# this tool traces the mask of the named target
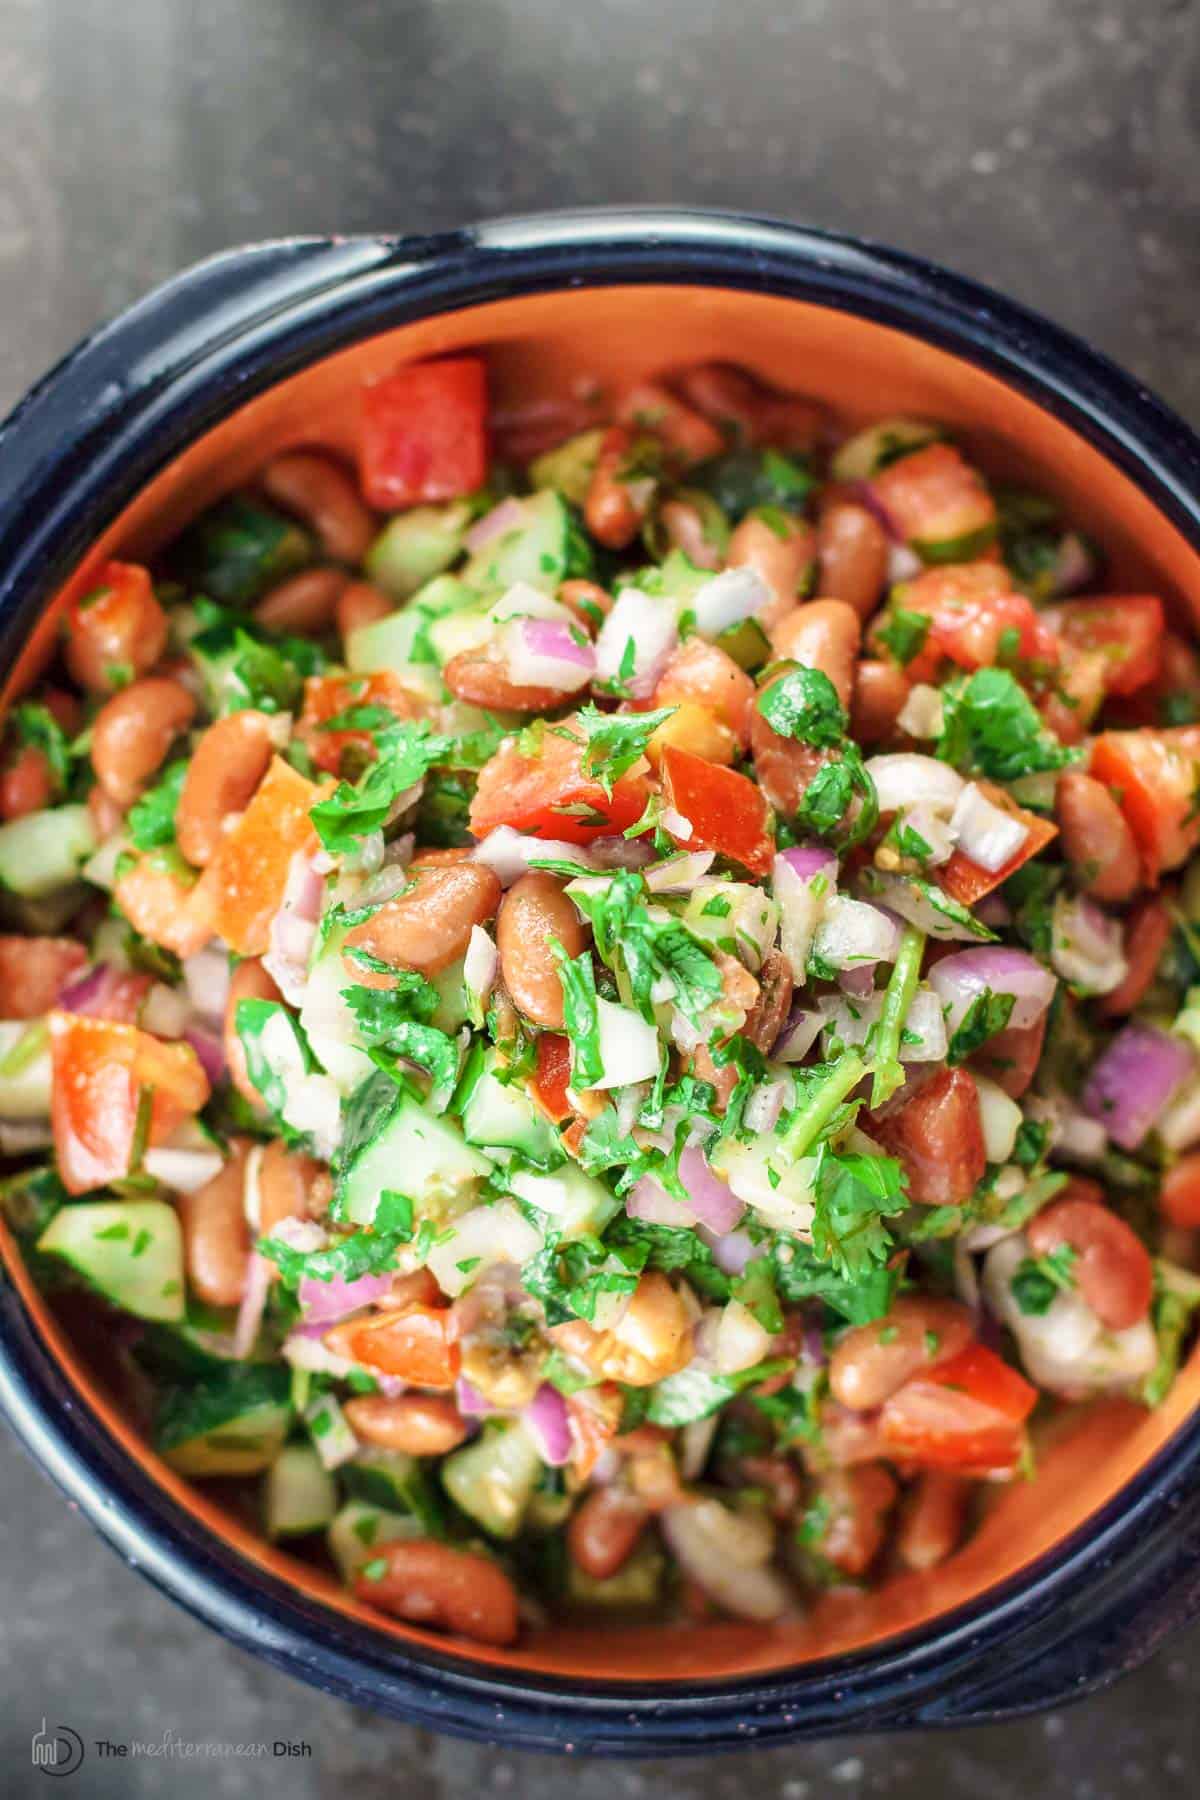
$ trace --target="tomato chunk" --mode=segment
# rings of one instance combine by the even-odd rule
[[[326,722],[356,707],[381,707],[399,720],[416,719],[423,710],[422,701],[391,671],[385,670],[367,675],[335,675],[311,677],[305,683],[304,707],[296,728],[318,769],[339,775],[344,751],[350,747],[372,755],[373,741],[370,731],[357,729],[325,730]]]
[[[879,1435],[892,1452],[927,1467],[939,1467],[981,1474],[1013,1470],[1018,1460],[1023,1440],[1022,1427],[1037,1401],[1037,1390],[993,1352],[975,1341],[953,1358],[909,1381],[885,1402],[879,1417]]]
[[[1171,1225],[1184,1229],[1200,1228],[1200,1152],[1193,1152],[1182,1157],[1168,1172],[1163,1181],[1159,1199],[1160,1210]]]
[[[477,490],[486,484],[488,469],[486,368],[481,360],[472,356],[409,365],[364,390],[360,461],[361,482],[367,503],[381,510],[401,510],[421,503],[449,500]]]
[[[897,600],[904,611],[924,615],[930,622],[925,644],[905,669],[912,681],[932,680],[945,658],[968,670],[993,666],[1007,652],[1003,659],[1056,665],[1062,652],[1057,637],[1026,596],[1013,591],[1008,573],[1002,566],[990,563],[966,563],[928,570],[902,587]],[[886,643],[873,633],[874,646],[886,653]]]
[[[1094,741],[1089,772],[1113,790],[1137,843],[1148,885],[1156,885],[1163,871],[1180,866],[1200,842],[1200,810],[1196,805],[1197,782],[1200,777],[1200,727],[1193,726],[1160,731],[1144,730],[1104,732]]]
[[[147,1142],[158,1143],[207,1102],[211,1088],[193,1048],[185,1043],[164,1043],[130,1024],[82,1015],[54,1012],[49,1015],[52,1065],[52,1123],[58,1172],[69,1192],[82,1193],[129,1175],[139,1154],[139,1120],[144,1092],[151,1095]]]
[[[898,459],[871,478],[871,493],[901,537],[930,560],[945,561],[967,559],[991,543],[996,527],[996,505],[978,473],[966,463],[958,450],[947,443],[935,443]]]
[[[569,1119],[572,1111],[567,1096],[571,1075],[569,1039],[560,1033],[544,1032],[538,1036],[536,1051],[536,1073],[532,1085],[534,1098],[551,1120],[557,1124]]]
[[[573,722],[569,718],[543,732],[537,751],[525,755],[513,740],[502,747],[481,770],[470,812],[470,829],[480,839],[499,826],[508,825],[526,834],[584,844],[599,836],[618,834],[634,823],[644,814],[649,791],[645,778],[634,770],[614,782],[610,795],[598,779],[584,772],[585,745],[581,731],[577,738],[561,734],[570,731]]]
[[[694,701],[717,717],[734,735],[743,750],[749,746],[751,717],[756,695],[755,682],[725,651],[701,638],[694,636],[673,653],[658,682],[651,704],[655,709]]]
[[[7,1019],[31,1019],[39,1017],[54,1006],[61,990],[81,974],[89,959],[85,946],[72,939],[0,935],[0,1004]]]
[[[908,1195],[914,1203],[931,1205],[958,1204],[967,1199],[985,1172],[986,1160],[978,1093],[973,1079],[964,1069],[942,1068],[919,1087],[912,1097],[872,1117],[868,1132],[902,1163],[908,1178]]]
[[[999,870],[991,872],[972,860],[958,848],[937,872],[939,884],[947,894],[966,906],[971,906],[999,886],[1028,860],[1042,851],[1059,833],[1054,823],[1020,807],[1003,788],[985,781],[976,783],[987,799],[1024,825],[1027,832],[1025,842]]]
[[[971,1066],[998,1085],[1013,1099],[1019,1099],[1031,1085],[1040,1060],[1049,1016],[1047,1011],[1033,1026],[1009,1027],[993,1035],[971,1058]]]
[[[398,1377],[417,1386],[444,1390],[454,1386],[461,1367],[461,1354],[454,1336],[454,1320],[449,1309],[417,1304],[395,1314],[385,1316],[382,1321],[362,1325],[350,1334],[351,1356],[366,1367]]]
[[[1105,692],[1111,695],[1127,695],[1157,678],[1161,668],[1165,628],[1163,605],[1155,595],[1102,596],[1068,601],[1048,610],[1045,616],[1059,636],[1074,651],[1101,650],[1105,656]]]
[[[236,826],[227,835],[206,873],[213,883],[215,931],[240,955],[260,956],[268,949],[270,923],[281,906],[293,854],[315,851],[319,843],[308,813],[323,791],[276,757]]]
[[[688,821],[692,829],[686,836],[666,826],[684,849],[710,849],[737,862],[755,874],[765,877],[771,870],[775,848],[768,805],[762,790],[743,774],[710,763],[670,745],[663,751],[662,774],[667,807]]]

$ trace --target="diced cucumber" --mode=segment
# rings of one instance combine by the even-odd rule
[[[421,1537],[426,1534],[419,1522],[411,1516],[391,1512],[386,1509],[354,1500],[349,1502],[338,1511],[329,1526],[327,1537],[328,1548],[344,1582],[349,1586],[361,1570],[378,1552],[381,1546],[394,1541]]]
[[[779,905],[759,888],[736,881],[703,880],[692,890],[682,916],[691,933],[728,954],[740,958],[751,970],[757,970],[773,941],[779,920]]]
[[[272,1539],[305,1535],[330,1525],[337,1511],[337,1485],[313,1448],[305,1444],[285,1445],[267,1471],[264,1494],[265,1522],[268,1537]]]
[[[389,668],[411,680],[414,670],[422,669],[435,674],[437,659],[428,637],[434,622],[465,609],[478,607],[479,595],[457,578],[443,574],[418,591],[402,609],[351,632],[346,645],[346,664],[353,673],[368,673]]]
[[[344,1181],[344,1218],[358,1225],[371,1224],[383,1189],[397,1190],[419,1198],[424,1211],[435,1213],[448,1202],[459,1202],[471,1192],[479,1181],[492,1172],[492,1164],[478,1151],[468,1146],[453,1122],[434,1115],[405,1095],[373,1141],[357,1155]]]
[[[449,1035],[454,1035],[468,1019],[470,1011],[463,975],[464,959],[460,959],[430,978],[438,994],[438,1003],[430,1021],[433,1026]]]
[[[771,659],[771,649],[768,638],[756,619],[747,618],[719,633],[712,641],[745,671],[756,671]]]
[[[51,1085],[52,1076],[48,1034],[44,1020],[0,1021],[0,1119],[44,1119],[50,1116]]]
[[[621,1611],[649,1609],[657,1603],[665,1567],[665,1555],[655,1543],[643,1541],[615,1575],[601,1579],[586,1575],[571,1556],[566,1559],[566,1601],[571,1607],[589,1611]]]
[[[485,592],[506,589],[520,581],[551,595],[568,576],[588,576],[592,567],[591,551],[562,494],[546,487],[522,502],[523,519],[517,526],[490,543],[468,561],[461,578],[472,587]]]
[[[353,978],[343,962],[342,948],[346,934],[344,930],[329,933],[310,969],[298,1020],[313,1055],[347,1096],[372,1074],[373,1067],[365,1051],[359,1047],[356,1019],[342,996],[345,990],[353,985]]]
[[[153,1433],[154,1446],[176,1471],[193,1477],[249,1475],[262,1472],[275,1460],[286,1438],[293,1416],[290,1400],[290,1373],[283,1363],[233,1365],[225,1371],[186,1386],[167,1390],[162,1397]]]
[[[620,1209],[620,1203],[599,1180],[587,1174],[575,1163],[569,1162],[551,1174],[543,1175],[524,1170],[510,1177],[512,1190],[529,1205],[552,1216],[562,1236],[599,1235]]]
[[[897,417],[877,422],[847,440],[834,455],[831,466],[834,479],[840,483],[868,480],[888,464],[945,436],[944,430],[934,423],[902,417]]]
[[[401,1514],[411,1512],[409,1496],[414,1482],[419,1477],[419,1465],[415,1456],[368,1446],[359,1449],[353,1459],[343,1466],[341,1473],[346,1492],[354,1498]]]
[[[542,1458],[531,1436],[519,1421],[489,1424],[479,1439],[448,1456],[441,1466],[441,1481],[453,1502],[493,1537],[507,1540],[516,1537],[543,1467]]]
[[[313,559],[313,540],[293,521],[249,496],[234,494],[209,510],[179,537],[171,560],[191,589],[230,605],[247,606],[259,598],[265,591]]]
[[[739,521],[757,509],[769,508],[793,514],[803,512],[806,499],[815,484],[815,478],[802,461],[796,461],[776,450],[741,447],[705,465],[696,479],[704,484],[726,517]]]
[[[232,1339],[237,1316],[234,1308],[220,1314],[214,1309],[211,1323],[194,1320],[190,1314],[199,1311],[202,1319],[206,1311],[193,1302],[189,1304],[189,1315],[177,1324],[154,1323],[140,1335],[134,1349],[136,1360],[159,1381],[179,1381],[227,1375],[232,1367],[245,1367],[243,1360],[234,1358]]]
[[[365,569],[371,581],[397,600],[406,600],[449,566],[460,553],[473,510],[468,502],[459,501],[443,506],[420,506],[392,518],[365,555]]]
[[[427,1256],[427,1266],[444,1292],[454,1298],[472,1286],[481,1273],[495,1263],[510,1263],[518,1267],[542,1250],[542,1236],[510,1198],[473,1206],[443,1229]]]
[[[530,483],[536,489],[554,489],[577,506],[584,505],[604,435],[602,427],[574,435],[553,449],[534,459],[529,466]]]
[[[468,1142],[481,1147],[513,1150],[540,1167],[548,1167],[561,1159],[556,1133],[519,1083],[504,1084],[496,1077],[497,1053],[492,1049],[483,1053],[481,1065],[462,1111],[463,1133]]]
[[[934,535],[911,540],[911,546],[924,563],[933,565],[954,564],[973,560],[989,547],[996,535],[996,527],[993,520],[962,531],[956,531],[951,524],[946,529],[946,534],[942,535],[940,530]]]
[[[676,549],[670,552],[656,569],[634,573],[631,583],[649,593],[680,601],[684,613],[688,604],[699,591],[713,579],[712,571],[698,568],[683,551]]]
[[[338,1400],[333,1394],[326,1393],[320,1395],[307,1406],[304,1413],[304,1422],[323,1467],[331,1470],[350,1460],[358,1450],[358,1441],[345,1416]]]
[[[62,1258],[117,1307],[141,1318],[174,1321],[184,1316],[183,1247],[178,1217],[171,1206],[160,1200],[77,1202],[61,1208],[38,1240],[37,1249]]]
[[[47,896],[77,880],[81,867],[97,848],[97,837],[87,806],[72,804],[30,813],[0,826],[0,885],[18,895],[32,899]]]

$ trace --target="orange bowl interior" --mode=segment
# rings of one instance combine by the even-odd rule
[[[115,521],[72,580],[87,583],[96,560],[109,556],[148,558],[214,498],[249,478],[266,459],[288,445],[322,443],[351,453],[356,433],[358,388],[404,361],[471,347],[487,352],[498,403],[559,395],[583,380],[604,383],[711,358],[736,360],[778,385],[813,395],[850,423],[910,412],[948,423],[989,471],[1053,493],[1108,551],[1112,590],[1160,592],[1179,620],[1200,623],[1200,555],[1131,480],[1063,422],[969,362],[898,331],[822,306],[736,290],[663,286],[578,290],[509,299],[400,327],[324,359],[243,406],[178,457]],[[1151,1414],[1120,1401],[1097,1403],[1059,1419],[1041,1447],[1037,1480],[995,1490],[981,1526],[955,1557],[932,1574],[897,1577],[870,1594],[833,1592],[798,1621],[767,1628],[728,1623],[615,1629],[555,1628],[508,1652],[454,1645],[464,1658],[567,1680],[694,1681],[759,1674],[877,1643],[977,1598],[1048,1551],[1110,1500],[1187,1421],[1200,1395],[1200,1357],[1195,1352],[1164,1406]],[[4,1260],[52,1354],[124,1451],[186,1511],[255,1565],[294,1584],[331,1611],[413,1646],[448,1642],[360,1608],[333,1580],[257,1536],[204,1492],[173,1474],[136,1435],[33,1288],[8,1233],[0,1230]],[[27,686],[52,645],[57,607],[52,606],[8,680],[7,697]]]

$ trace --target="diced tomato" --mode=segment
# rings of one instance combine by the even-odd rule
[[[349,1336],[352,1357],[362,1365],[399,1378],[420,1387],[444,1390],[453,1387],[461,1368],[461,1353],[455,1337],[456,1323],[449,1309],[418,1304],[356,1328]]]
[[[76,681],[94,692],[110,692],[129,679],[152,668],[166,648],[168,629],[166,614],[156,598],[150,573],[142,565],[110,561],[102,564],[86,582],[71,583],[71,598],[65,610],[65,661]]]
[[[23,1020],[40,1017],[54,1006],[62,989],[81,973],[89,960],[85,946],[73,939],[55,938],[29,938],[17,935],[2,935],[0,939],[0,1005],[6,1018]]]
[[[1018,1099],[1025,1094],[1032,1082],[1040,1060],[1049,1015],[1048,1011],[1032,1026],[1010,1027],[995,1034],[971,1057],[971,1067],[996,1083],[1010,1098]]]
[[[486,368],[481,360],[472,356],[409,365],[364,390],[360,464],[362,486],[367,503],[382,510],[401,510],[421,503],[444,501],[473,492],[486,484],[488,469]]]
[[[742,749],[749,747],[750,723],[756,695],[755,682],[725,651],[701,638],[693,637],[674,652],[657,684],[651,703],[655,709],[689,701],[698,703],[714,715],[733,733]]]
[[[421,700],[392,671],[384,670],[368,675],[335,675],[312,677],[306,681],[304,705],[296,731],[308,749],[316,768],[335,774],[341,773],[343,751],[352,747],[370,755],[374,741],[369,730],[350,729],[331,731],[323,728],[326,721],[357,707],[381,707],[398,719],[415,719],[424,709]]]
[[[981,1474],[1013,1470],[1019,1457],[1023,1439],[1022,1427],[1037,1401],[1037,1389],[994,1353],[975,1341],[954,1357],[906,1383],[884,1403],[879,1420],[880,1436],[894,1454],[923,1465]]]
[[[1088,734],[1105,698],[1106,657],[1102,651],[1084,652],[1073,651],[1060,661],[1054,675],[1053,686],[1044,689],[1035,702],[1043,720],[1061,744],[1071,746],[1081,743]]]
[[[323,792],[280,759],[275,758],[236,826],[228,833],[206,873],[213,885],[215,930],[238,955],[257,956],[268,950],[270,923],[281,906],[293,854],[316,851],[319,841],[308,814]]]
[[[143,1091],[151,1095],[147,1142],[160,1143],[186,1118],[198,1112],[209,1098],[210,1086],[193,1048],[185,1043],[164,1043],[130,1024],[55,1011],[49,1015],[52,1065],[52,1122],[59,1175],[70,1193],[82,1193],[129,1175],[138,1153],[138,1129]]]
[[[1126,1016],[1138,1005],[1154,980],[1173,928],[1172,914],[1164,898],[1158,894],[1144,895],[1131,909],[1124,921],[1122,949],[1126,962],[1126,974],[1118,986],[1099,999],[1096,1009],[1106,1017]]]
[[[1162,636],[1160,665],[1156,675],[1130,695],[1113,697],[1105,708],[1106,723],[1124,728],[1153,727],[1190,723],[1200,719],[1200,655],[1194,645],[1168,629]],[[1101,662],[1107,674],[1107,657],[1099,652]]]
[[[616,1435],[621,1413],[621,1392],[615,1383],[606,1382],[571,1394],[566,1401],[573,1447],[573,1460],[576,1473],[581,1480],[586,1480],[603,1451]]]
[[[1195,804],[1200,773],[1200,727],[1193,726],[1160,731],[1145,730],[1104,732],[1094,741],[1089,767],[1092,775],[1112,788],[1137,843],[1148,885],[1156,885],[1163,871],[1180,866],[1200,843],[1200,808]]]
[[[503,824],[526,834],[584,844],[599,836],[619,834],[642,817],[650,792],[644,776],[633,771],[616,780],[609,795],[598,779],[583,772],[585,749],[582,730],[577,738],[561,735],[573,726],[570,718],[545,731],[535,752],[525,755],[513,741],[504,745],[481,770],[470,812],[470,829],[479,838]]]
[[[967,1199],[985,1172],[986,1158],[978,1093],[973,1078],[962,1068],[942,1068],[917,1088],[913,1095],[871,1116],[868,1132],[902,1163],[908,1179],[908,1194],[913,1203],[930,1205],[959,1204]]]
[[[1060,646],[1056,637],[1025,595],[1013,592],[1007,571],[999,565],[979,562],[928,570],[903,587],[898,602],[905,611],[925,615],[930,621],[927,638],[918,655],[907,665],[906,672],[912,681],[931,681],[945,658],[971,670],[1013,660],[1054,666],[1060,659]],[[878,649],[882,642],[876,634],[874,641]]]
[[[567,1097],[571,1076],[569,1039],[560,1033],[543,1032],[538,1036],[536,1050],[537,1066],[532,1088],[534,1098],[554,1124],[561,1123],[570,1117],[572,1110]]]
[[[996,524],[996,505],[978,473],[966,463],[958,450],[947,443],[935,443],[895,460],[871,479],[872,496],[904,540],[932,560],[966,559],[989,546]]]
[[[1200,1152],[1193,1152],[1181,1158],[1167,1173],[1162,1182],[1159,1199],[1160,1210],[1171,1225],[1188,1230],[1200,1228]]]
[[[688,821],[692,829],[686,837],[666,827],[685,850],[710,849],[738,863],[760,877],[769,874],[776,844],[769,827],[770,813],[765,796],[756,783],[740,773],[707,762],[680,749],[668,746],[662,755],[663,792],[667,807]]]
[[[983,780],[976,784],[991,802],[1026,826],[1027,836],[1022,846],[999,870],[992,872],[971,860],[963,851],[956,849],[947,862],[937,870],[938,882],[945,892],[965,906],[971,906],[999,886],[1028,860],[1042,851],[1059,833],[1054,823],[1020,807],[1004,789]]]
[[[1105,657],[1105,691],[1114,695],[1128,695],[1157,678],[1162,662],[1165,621],[1162,603],[1155,595],[1091,597],[1068,601],[1047,610],[1045,617],[1056,633],[1074,651],[1103,650]]]

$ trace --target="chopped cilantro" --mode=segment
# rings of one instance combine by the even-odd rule
[[[385,826],[398,799],[423,778],[430,768],[452,755],[453,740],[432,733],[426,721],[397,721],[376,739],[380,753],[354,785],[342,780],[331,796],[315,805],[309,813],[323,845],[331,855],[345,855],[358,849],[358,839]]]
[[[818,747],[834,747],[845,738],[848,726],[847,714],[830,679],[819,669],[798,666],[772,682],[758,694],[757,709],[777,735]]]
[[[1007,669],[985,668],[948,682],[942,690],[943,726],[936,748],[937,756],[967,774],[977,774],[1000,782],[1013,781],[1028,774],[1056,770],[1079,760],[1081,752],[1060,745],[1046,728],[1030,700]]]
[[[960,1023],[950,1038],[947,1053],[947,1062],[952,1066],[961,1063],[989,1039],[1005,1029],[1011,1016],[1015,1003],[1014,994],[996,993],[986,988],[973,998]]]
[[[925,614],[908,610],[898,603],[888,608],[884,624],[878,628],[875,634],[899,665],[906,666],[915,659],[924,647],[930,627],[930,618]]]
[[[157,783],[132,805],[127,816],[126,825],[131,840],[137,849],[147,851],[175,843],[175,817],[188,765],[187,760],[181,758],[169,764]]]

